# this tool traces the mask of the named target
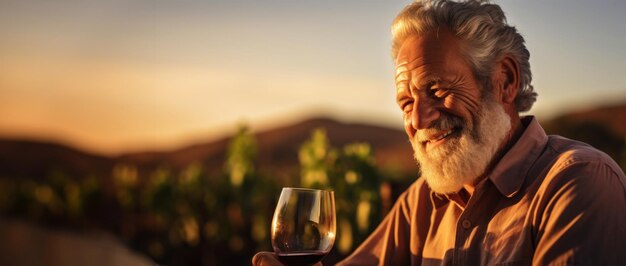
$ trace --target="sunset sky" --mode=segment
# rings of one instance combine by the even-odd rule
[[[401,115],[394,101],[393,66],[389,55],[390,23],[399,10],[410,1],[389,0],[255,1],[212,1],[116,0],[96,1],[0,0],[0,137],[45,139],[59,141],[98,153],[114,154],[126,151],[167,149],[225,136],[243,121],[258,130],[322,115],[343,120],[373,123],[396,127],[401,127]],[[597,1],[495,1],[502,5],[512,25],[516,25],[526,38],[531,55],[531,66],[539,99],[531,113],[543,120],[563,112],[626,99],[626,1],[617,0]]]

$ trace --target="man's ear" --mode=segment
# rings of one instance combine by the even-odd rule
[[[516,60],[512,57],[507,55],[503,57],[498,61],[492,77],[493,86],[495,91],[494,92],[496,96],[502,103],[507,104],[514,104],[515,99],[518,91],[520,76],[519,66]]]

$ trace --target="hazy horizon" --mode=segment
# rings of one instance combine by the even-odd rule
[[[394,101],[392,74],[393,68],[389,52],[389,24],[397,12],[410,1],[263,1],[166,1],[162,0],[118,1],[60,1],[29,0],[0,2],[0,33],[4,37],[0,47],[0,136],[55,140],[100,154],[116,154],[127,151],[171,149],[195,142],[218,138],[233,132],[241,121],[246,121],[256,131],[319,116],[400,128],[401,118]],[[626,18],[621,15],[626,3],[621,1],[590,2],[586,1],[494,1],[501,4],[511,24],[516,26],[525,38],[530,51],[534,85],[539,94],[538,101],[529,114],[545,119],[564,113],[600,105],[626,101],[626,80],[622,77],[626,68]]]

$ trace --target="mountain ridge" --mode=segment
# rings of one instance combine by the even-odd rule
[[[164,165],[179,170],[193,163],[201,163],[212,175],[222,171],[228,145],[232,135],[214,140],[184,146],[176,149],[160,151],[133,152],[110,156],[92,153],[61,143],[36,140],[12,139],[0,139],[0,174],[33,177],[48,175],[55,169],[66,168],[66,173],[84,176],[95,173],[106,176],[115,165],[123,164],[136,166],[140,172],[147,172]],[[311,134],[315,128],[324,128],[332,145],[338,147],[354,142],[367,142],[374,148],[376,159],[385,164],[394,160],[403,167],[409,163],[413,165],[410,146],[402,130],[361,123],[345,123],[324,117],[317,117],[267,130],[252,133],[256,139],[258,147],[257,163],[260,170],[267,172],[279,171],[286,175],[297,173],[297,153],[300,146]],[[409,167],[416,171],[417,166]]]

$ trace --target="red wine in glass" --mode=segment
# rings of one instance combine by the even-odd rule
[[[283,264],[292,266],[299,265],[312,265],[320,261],[325,255],[329,253],[334,243],[336,230],[336,224],[334,194],[332,191],[297,188],[283,188],[273,218],[271,231],[272,245],[275,252]]]
[[[293,266],[307,266],[312,265],[322,260],[327,254],[323,252],[293,252],[295,253],[290,253],[278,254],[279,260],[286,265]]]

